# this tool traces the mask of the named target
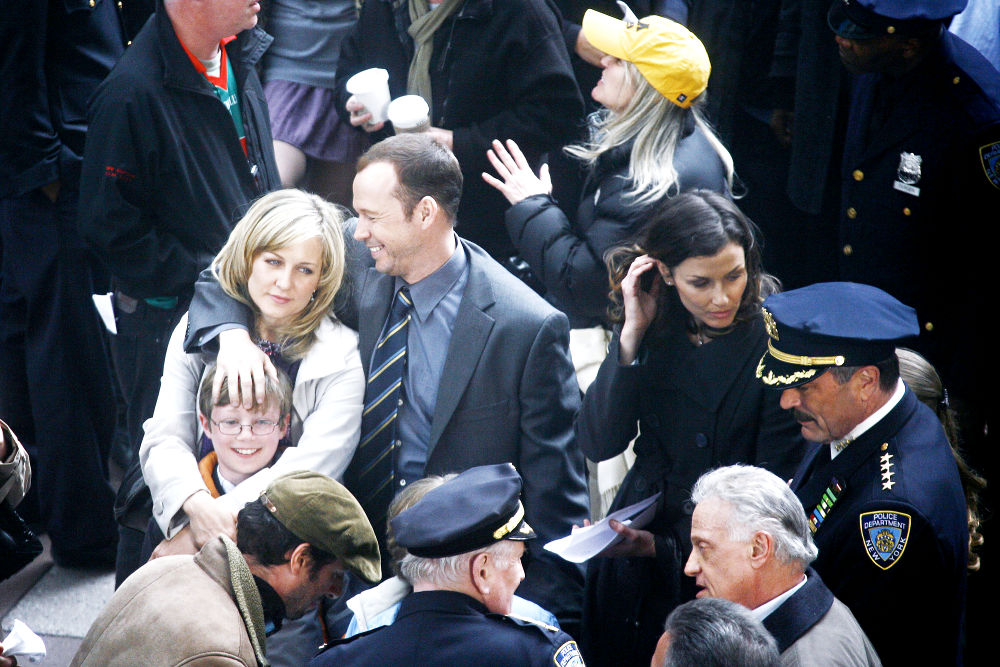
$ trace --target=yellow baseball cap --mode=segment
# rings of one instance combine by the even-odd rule
[[[682,25],[661,16],[650,16],[637,20],[619,20],[593,10],[586,10],[581,27],[587,40],[598,49],[621,60],[633,63],[646,80],[669,101],[683,108],[689,108],[696,98],[706,89],[711,69],[707,52],[699,39]]]

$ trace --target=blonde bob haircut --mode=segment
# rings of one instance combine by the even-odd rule
[[[226,243],[213,261],[211,269],[220,285],[229,296],[248,306],[259,320],[260,310],[249,296],[248,281],[256,258],[263,252],[272,252],[312,238],[319,238],[323,248],[319,280],[312,299],[291,325],[278,332],[279,340],[271,341],[283,345],[283,356],[291,361],[302,358],[316,339],[316,331],[325,317],[329,316],[331,307],[344,279],[345,247],[342,232],[344,214],[340,208],[316,195],[295,189],[283,189],[269,193],[256,200],[232,231]]]

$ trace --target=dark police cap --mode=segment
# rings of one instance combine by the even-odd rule
[[[897,344],[918,334],[919,330],[915,311],[880,289],[867,285],[845,282],[833,282],[818,284],[770,296],[764,302],[763,315],[768,336],[768,348],[758,364],[756,375],[765,385],[782,389],[811,382],[834,366],[852,367],[877,364],[893,356]]]
[[[481,549],[501,540],[526,540],[535,537],[535,533],[524,520],[524,510],[519,498],[522,485],[521,478],[511,463],[478,466],[465,471],[424,495],[418,502],[395,517],[391,523],[396,542],[415,556],[427,558],[441,558]]]
[[[828,23],[833,32],[844,38],[860,40],[895,34],[910,36],[923,35],[937,30],[943,21],[961,12],[969,0],[834,0],[828,13]]]

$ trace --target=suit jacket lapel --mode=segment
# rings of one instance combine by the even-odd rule
[[[391,276],[381,274],[373,268],[368,268],[364,274],[362,284],[358,292],[359,296],[359,350],[366,377],[369,370],[369,365],[375,345],[389,311],[394,293],[393,287],[395,279]]]
[[[427,455],[428,460],[466,390],[485,347],[495,321],[486,311],[495,301],[492,286],[480,267],[475,252],[467,246],[469,253],[469,277],[457,315],[437,395]]]

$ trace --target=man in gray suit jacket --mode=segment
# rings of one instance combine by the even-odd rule
[[[378,533],[384,530],[384,507],[395,492],[425,475],[460,471],[479,465],[511,461],[523,477],[525,516],[541,538],[533,546],[519,594],[548,608],[571,633],[579,619],[582,585],[581,569],[541,550],[546,541],[565,535],[589,515],[583,458],[574,441],[572,424],[580,399],[568,347],[568,320],[475,245],[459,238],[453,231],[463,178],[453,154],[423,135],[400,135],[377,144],[360,160],[354,186],[354,206],[358,213],[351,247],[354,307],[340,307],[339,312],[347,322],[357,316],[360,353],[369,378],[361,445],[344,480],[366,508]],[[189,314],[188,349],[202,346],[228,322],[245,325],[249,318],[208,281],[201,281]],[[399,324],[405,333],[400,385],[372,391],[384,365],[379,354]],[[383,449],[377,429],[368,427],[369,412],[383,410],[388,403],[395,407],[379,422],[388,435]],[[231,344],[249,345],[245,329],[223,331],[219,339],[228,355]],[[392,461],[376,484],[364,477],[382,461]],[[380,406],[373,393],[389,397]],[[397,313],[400,297],[408,307]]]
[[[846,605],[837,600],[810,565],[817,553],[802,506],[787,484],[771,472],[752,466],[734,465],[716,469],[701,476],[692,490],[693,511],[691,533],[692,551],[685,568],[686,575],[695,577],[700,597],[723,598],[747,607],[777,641],[783,667],[833,665],[860,667],[880,666],[881,662],[869,640]]]

